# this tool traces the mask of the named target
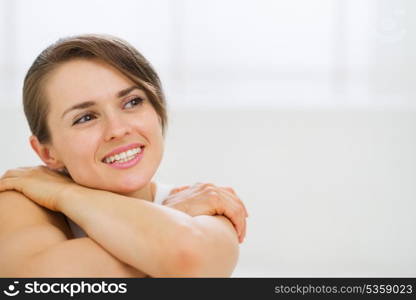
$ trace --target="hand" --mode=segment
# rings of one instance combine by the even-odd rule
[[[233,224],[238,234],[240,243],[243,241],[246,233],[246,218],[248,215],[246,208],[233,189],[229,187],[218,187],[212,184],[206,183],[204,184],[198,183],[192,186],[185,186],[173,189],[167,198],[163,201],[163,205],[179,210],[186,213],[191,216],[206,215],[223,215],[229,219]]]
[[[59,197],[64,190],[71,186],[75,186],[77,184],[70,178],[61,174],[57,171],[52,170],[44,166],[39,166],[37,167],[27,167],[8,170],[0,179],[0,191],[11,190],[17,191],[23,194],[28,198],[40,205],[46,208],[54,211],[58,211],[56,207],[57,198]]]

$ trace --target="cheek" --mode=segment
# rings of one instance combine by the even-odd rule
[[[63,162],[71,176],[74,181],[79,184],[91,187],[95,187],[97,178],[97,165],[95,161],[96,155],[95,156],[97,147],[95,141],[90,135],[88,138],[78,140],[74,138],[69,140],[72,142],[65,148]]]
[[[150,143],[160,143],[161,140],[163,144],[163,137],[161,123],[160,119],[158,115],[153,108],[149,107],[148,109],[144,110],[141,114],[137,116],[133,116],[130,120],[130,124],[132,124],[136,132],[142,136],[148,139]]]
[[[132,120],[134,124],[135,135],[141,137],[141,140],[145,139],[149,146],[147,154],[149,165],[148,164],[149,170],[157,169],[162,159],[164,151],[164,139],[162,133],[161,124],[158,117],[156,113],[149,112],[144,119],[143,117]]]
[[[147,129],[148,131],[148,136],[152,138],[151,142],[160,150],[160,153],[163,153],[164,144],[164,140],[162,132],[161,124],[158,117],[157,116],[153,118],[152,119],[150,123],[149,121],[149,125]]]
[[[60,147],[61,159],[68,169],[74,169],[74,166],[78,166],[82,164],[86,167],[85,162],[91,161],[91,159],[94,159],[95,152],[97,148],[97,135],[92,132],[85,133],[69,134],[64,134],[60,136],[59,141]]]

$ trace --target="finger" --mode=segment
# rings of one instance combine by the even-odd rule
[[[227,208],[225,214],[226,215],[233,220],[233,223],[236,224],[237,229],[240,240],[243,233],[243,222],[244,218],[240,218],[242,214],[238,212],[238,202],[235,201],[235,197],[234,197],[227,192],[222,189],[219,189],[219,192],[225,200],[227,202],[223,204],[226,208]]]
[[[244,222],[244,226],[243,233],[242,242],[243,242],[246,236],[247,224],[247,220],[245,217],[243,221]]]
[[[191,187],[188,185],[180,187],[176,188],[180,191],[182,191],[186,189],[189,189]]]
[[[239,237],[241,234],[241,229],[237,216],[234,212],[234,204],[224,192],[217,188],[211,187],[213,186],[209,186],[200,192],[201,197],[207,196],[211,202],[211,207],[214,207],[217,215],[223,215],[227,217],[231,222],[235,228]]]
[[[231,192],[216,186],[210,183],[203,183],[199,182],[194,185],[202,194],[207,193],[214,203],[212,204],[215,208],[218,214],[226,216],[233,224],[236,230],[240,241],[244,234],[246,211],[244,205],[240,199]]]
[[[182,191],[189,188],[190,186],[188,185],[186,186],[177,187],[171,190],[169,194],[170,195],[172,195]]]
[[[17,167],[19,168],[10,169],[5,173],[13,177],[20,176],[32,173],[39,169],[41,167]]]
[[[234,202],[237,213],[236,213],[240,223],[241,228],[240,233],[240,242],[242,243],[246,234],[246,214],[244,205],[240,202],[236,201],[238,202]],[[236,197],[231,197],[231,199],[229,201],[235,200]]]
[[[235,189],[233,189],[230,187],[225,187],[226,190],[230,192],[237,197],[241,204],[244,208],[246,216],[247,217],[249,217],[249,215],[246,207],[243,202],[238,196],[234,190]]]
[[[234,224],[236,224],[236,227],[238,234],[240,242],[245,233],[245,217],[244,210],[238,202],[234,201],[232,197],[222,189],[218,189],[224,203],[221,204],[225,207],[225,212],[224,214],[231,219]]]
[[[241,243],[243,242],[245,237],[246,223],[245,218],[243,221],[243,228],[242,233],[240,237],[239,242]]]
[[[178,193],[180,191],[179,188],[176,188],[172,189],[169,193],[169,195],[172,195]]]
[[[193,186],[200,190],[203,190],[211,188],[217,188],[214,184],[210,183],[206,183],[198,182]]]
[[[240,243],[242,243],[244,240],[246,233],[246,215],[244,206],[238,205],[237,208],[239,210],[238,215],[239,216],[242,228],[241,233],[240,239]]]
[[[0,192],[10,190],[14,190],[19,191],[19,190],[15,184],[15,178],[3,178],[5,179],[0,179]]]
[[[1,179],[10,178],[18,176],[19,172],[20,173],[22,172],[17,169],[9,169],[11,170],[7,170],[2,176]]]
[[[236,231],[238,238],[238,239],[240,243],[243,235],[243,224],[238,216],[238,213],[236,213],[236,210],[232,208],[229,209],[228,209],[224,212],[224,216],[228,218],[232,223]]]
[[[213,207],[217,215],[223,215],[229,219],[236,231],[240,243],[244,234],[244,227],[245,217],[244,210],[240,204],[232,198],[233,196],[229,193],[211,184],[209,184],[202,188],[201,189],[202,185],[198,185],[200,189],[198,194],[202,197],[207,197],[211,202],[210,206]]]
[[[235,190],[231,187],[222,187],[224,188],[235,195],[236,195],[236,194]]]
[[[219,187],[228,193],[233,197],[241,204],[244,209],[245,212],[245,216],[248,217],[248,212],[243,202],[237,195],[234,190],[230,187]]]
[[[246,234],[247,225],[247,221],[248,220],[244,219],[244,231],[242,239],[241,243],[242,242],[245,240]]]

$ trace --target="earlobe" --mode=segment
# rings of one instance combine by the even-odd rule
[[[36,152],[38,156],[49,168],[54,169],[61,169],[65,167],[63,163],[60,161],[55,152],[52,146],[48,144],[44,144],[40,143],[37,137],[33,135],[29,138],[29,139],[32,149]]]

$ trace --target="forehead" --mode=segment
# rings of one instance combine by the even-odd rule
[[[51,73],[45,83],[44,89],[47,99],[53,100],[50,104],[51,108],[57,105],[64,104],[66,105],[83,101],[98,101],[102,98],[113,96],[118,91],[134,84],[131,80],[115,68],[104,62],[96,59],[74,59],[57,66]]]

